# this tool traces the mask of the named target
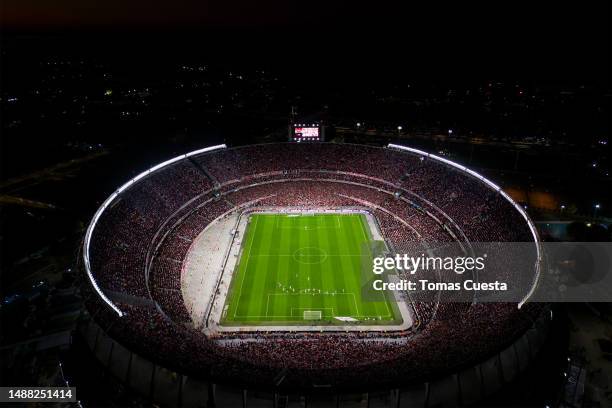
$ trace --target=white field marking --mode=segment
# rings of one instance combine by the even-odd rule
[[[364,238],[365,242],[371,242],[368,238],[367,234],[365,230],[365,226],[362,218],[360,218],[360,229]],[[392,314],[389,308],[388,301],[383,294],[383,303],[384,303],[387,310],[387,314],[388,316],[392,316]]]
[[[291,257],[294,255],[292,254],[254,254],[250,256],[253,257]],[[360,254],[329,254],[326,256],[345,257],[360,257],[364,255]],[[313,248],[315,247],[311,247],[309,248]]]
[[[280,318],[293,319],[297,317],[295,316],[273,315],[266,316],[264,315],[250,315],[248,316],[236,316],[236,318],[241,319],[255,319],[276,318]],[[389,319],[393,316],[386,315],[388,316],[366,315],[351,315],[349,316],[343,316],[345,317],[359,318],[361,319],[366,318]],[[238,326],[234,323],[231,323],[235,326]]]
[[[240,289],[236,306],[234,313],[234,318],[236,317],[236,313],[240,304],[240,303],[244,281],[245,280],[246,270],[245,270],[242,277]],[[250,254],[252,246],[252,244],[254,240],[252,237],[251,240],[249,244],[249,249],[247,253],[247,257],[245,261],[245,269],[247,265],[248,267],[248,262],[250,258]],[[259,217],[255,217],[255,224],[253,227],[253,231],[251,231],[252,235],[255,232]],[[240,261],[239,259],[238,268],[240,267]],[[249,227],[247,223],[247,230],[248,228]]]
[[[294,316],[276,315],[250,315],[248,316],[235,316],[235,318],[242,319],[254,319],[277,318],[294,318]]]
[[[302,313],[302,319],[306,321],[315,320],[322,320],[323,318],[323,311],[319,310],[304,310]],[[308,316],[312,316],[312,318],[306,317]],[[292,313],[293,315],[293,310]]]
[[[297,316],[288,315],[290,316],[284,315],[251,315],[245,316],[239,315],[235,318],[242,319],[254,319],[277,318],[282,318],[293,319]],[[350,315],[345,317],[359,318],[361,319],[366,318],[389,319],[393,316],[389,315],[385,315],[381,316],[377,315]]]
[[[264,322],[267,321],[266,318],[279,319],[281,318],[286,319],[295,319],[297,316],[236,316],[236,318],[241,319],[261,319],[260,322]],[[345,317],[351,317],[357,319],[363,323],[362,319],[366,318],[379,319],[379,320],[384,319],[390,319],[392,316],[373,316],[367,315],[369,316],[342,316]],[[229,324],[231,325],[236,326],[240,326],[234,322]],[[300,320],[289,320],[292,322],[300,322]],[[385,326],[391,326],[388,324],[382,324]]]
[[[297,317],[293,314],[293,310],[310,310],[314,309],[323,310],[332,310],[332,318],[334,314],[334,307],[307,307],[301,308],[291,307],[291,315],[269,315],[268,312],[269,302],[270,296],[281,296],[304,295],[308,296],[308,294],[290,293],[268,293],[267,298],[266,315],[234,315],[234,318],[258,319],[267,318],[293,318]],[[338,295],[352,295],[357,313],[349,315],[348,317],[359,318],[367,318],[388,319],[392,318],[392,314],[382,315],[360,315],[358,309],[355,296],[353,293],[334,293]],[[323,293],[314,295],[328,296],[332,296],[332,294],[321,294]]]
[[[317,264],[321,264],[327,260],[328,256],[326,251],[318,247],[302,247],[295,250],[293,254],[293,259],[297,262],[303,264],[310,265]],[[310,256],[309,254],[299,255],[298,252],[310,249],[314,249],[320,252],[317,254],[313,254],[313,256],[319,256],[319,260],[315,262],[307,262],[299,259],[302,255],[306,260],[306,257]]]
[[[267,296],[267,304],[269,301],[269,296],[295,296],[299,295],[308,296],[330,296],[341,295],[352,296],[353,302],[355,307],[356,315],[351,315],[351,317],[380,317],[378,316],[365,316],[360,314],[355,294],[351,292],[335,292],[331,293],[269,293]],[[388,313],[385,317],[391,317],[391,313],[388,309]],[[268,312],[266,308],[266,313]]]
[[[303,295],[310,296],[314,295],[311,293],[270,293],[266,296],[290,296]],[[343,295],[352,295],[354,298],[354,294],[351,292],[333,292],[331,293],[313,293],[317,296],[324,296]]]
[[[357,304],[355,295],[352,293],[351,293],[354,303],[358,317],[360,314],[359,309]]]
[[[277,318],[295,318],[299,316],[291,315],[248,315],[242,316],[244,315],[240,315],[234,316],[239,319],[245,318],[243,319],[254,319]],[[389,319],[393,316],[389,315],[349,315],[345,317],[360,318],[370,318],[385,319]],[[319,308],[319,310],[332,309],[332,315],[333,313],[333,308]],[[305,310],[308,309],[313,309],[311,308],[300,308]]]
[[[389,303],[387,299],[383,297],[383,302],[385,305],[387,310],[387,314],[390,315],[392,315],[391,311],[390,311],[388,303]]]
[[[325,225],[321,226],[317,225],[313,226],[279,226],[279,222],[281,219],[281,217],[277,217],[275,223],[275,229],[285,229],[308,230],[331,229],[341,229],[341,225],[338,214],[334,218],[336,221],[336,225],[331,226],[329,225]],[[298,218],[294,217],[286,216],[289,218]],[[318,215],[320,214],[315,214]]]
[[[291,310],[291,316],[294,317],[300,317],[298,316],[294,316],[294,310],[314,311],[331,310],[331,317],[335,316],[334,315],[334,308],[332,307],[324,307],[316,308],[318,307],[310,308],[298,308],[292,307]],[[325,317],[322,313],[321,317]]]

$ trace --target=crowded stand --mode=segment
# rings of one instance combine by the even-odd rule
[[[418,322],[410,330],[388,333],[253,333],[208,335],[191,323],[181,292],[182,266],[193,240],[213,222],[228,213],[263,207],[286,207],[311,209],[364,208],[374,215],[383,236],[392,249],[399,252],[422,251],[441,242],[533,241],[528,225],[513,205],[483,182],[454,168],[410,152],[368,146],[320,143],[316,144],[271,144],[214,150],[179,161],[150,174],[123,191],[103,212],[92,233],[88,257],[92,275],[103,293],[121,293],[150,301],[152,306],[125,300],[114,302],[125,315],[118,318],[87,284],[87,306],[93,318],[116,339],[140,354],[180,372],[214,371],[216,376],[270,385],[281,368],[289,369],[284,378],[286,385],[301,386],[322,382],[362,381],[380,385],[392,378],[408,380],[478,362],[515,339],[531,326],[541,308],[529,305],[517,311],[516,304],[472,304],[468,302],[445,303],[430,299],[411,299]]]

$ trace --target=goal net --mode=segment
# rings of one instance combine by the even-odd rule
[[[322,316],[322,312],[320,310],[318,311],[305,311],[303,312],[303,316],[304,320],[321,320]]]

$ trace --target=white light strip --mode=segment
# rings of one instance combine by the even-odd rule
[[[219,144],[221,145],[217,145],[208,147],[190,152],[185,155],[187,157],[210,151],[222,148],[226,148],[226,145],[224,144]]]
[[[104,302],[108,305],[121,317],[125,314],[115,305],[111,302],[98,285],[93,276],[90,265],[89,254],[90,241],[95,227],[104,210],[125,190],[144,177],[160,169],[185,158],[198,154],[219,149],[226,148],[226,144],[220,144],[184,154],[163,162],[139,174],[121,186],[107,198],[104,202],[98,209],[94,215],[87,229],[83,246],[83,254],[85,269],[91,283],[95,290]]]
[[[417,149],[395,144],[388,144],[388,148],[404,150],[442,162],[451,166],[459,169],[482,181],[500,194],[520,213],[527,223],[528,225],[536,245],[537,256],[536,265],[536,276],[533,285],[528,293],[518,305],[519,310],[534,293],[539,279],[540,269],[540,263],[542,259],[539,242],[540,242],[538,234],[535,226],[523,208],[518,204],[506,193],[497,185],[477,172],[452,161]]]

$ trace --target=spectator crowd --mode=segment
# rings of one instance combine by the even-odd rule
[[[268,144],[212,151],[177,162],[154,172],[125,190],[103,212],[93,231],[89,254],[92,273],[103,291],[128,295],[116,304],[126,315],[120,319],[88,289],[87,305],[92,316],[115,337],[139,353],[183,372],[193,372],[204,369],[220,377],[240,377],[252,382],[273,383],[280,370],[287,370],[283,380],[300,386],[307,382],[369,381],[373,384],[392,378],[408,379],[458,367],[486,357],[532,326],[541,308],[532,306],[518,310],[515,304],[472,304],[466,301],[444,302],[434,299],[412,299],[417,321],[409,331],[386,333],[266,333],[230,334],[212,338],[193,328],[181,294],[182,264],[193,241],[206,226],[227,212],[247,207],[295,207],[307,209],[352,207],[367,208],[377,219],[382,235],[395,252],[422,251],[446,242],[533,242],[527,223],[510,203],[484,183],[448,165],[404,151],[366,146],[335,144]],[[148,302],[128,302],[129,297],[142,298]]]

